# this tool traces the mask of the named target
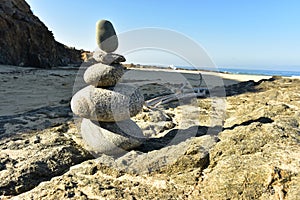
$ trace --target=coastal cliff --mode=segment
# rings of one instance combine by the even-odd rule
[[[52,32],[48,30],[44,23],[40,21],[38,17],[35,16],[28,5],[25,0],[0,0],[0,64],[37,67],[44,68],[49,68],[57,66],[63,66],[71,64],[80,65],[81,61],[81,55],[82,51],[74,48],[70,48],[56,41]]]

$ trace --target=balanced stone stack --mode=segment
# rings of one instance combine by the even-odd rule
[[[125,84],[119,82],[124,73],[124,66],[119,62],[124,62],[125,58],[121,55],[113,53],[118,48],[118,39],[115,31],[111,23],[106,20],[100,20],[96,26],[96,37],[97,43],[100,49],[95,52],[93,57],[97,62],[86,69],[83,79],[89,85],[76,93],[71,100],[71,106],[73,113],[83,118],[81,125],[81,133],[83,138],[91,151],[96,153],[113,154],[118,154],[136,147],[141,143],[143,136],[141,129],[130,119],[141,111],[144,103],[143,97],[135,87]]]

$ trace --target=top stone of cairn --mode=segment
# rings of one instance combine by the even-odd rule
[[[111,22],[107,20],[99,20],[96,24],[96,40],[98,45],[100,49],[108,53],[114,52],[118,47],[118,39],[115,31],[113,26]]]

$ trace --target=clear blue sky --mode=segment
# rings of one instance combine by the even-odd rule
[[[257,67],[286,70],[290,69],[300,71],[300,1],[296,0],[207,0],[166,0],[162,1],[156,0],[133,0],[121,1],[113,0],[109,1],[95,0],[26,0],[30,5],[33,11],[48,27],[53,33],[57,40],[69,46],[73,46],[80,49],[91,50],[96,49],[95,36],[95,24],[98,19],[108,19],[114,24],[116,31],[120,33],[139,28],[150,27],[159,27],[177,31],[191,38],[204,47],[215,63],[220,66],[242,67],[246,68]]]

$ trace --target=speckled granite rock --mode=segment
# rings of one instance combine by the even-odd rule
[[[105,122],[112,122],[126,120],[140,112],[142,108],[144,101],[143,97],[136,88],[126,85],[122,85],[120,84],[115,87],[103,89],[101,88],[96,88],[92,86],[88,86],[76,93],[73,97],[71,101],[71,107],[73,112],[77,115],[84,118]]]
[[[144,139],[143,134],[141,130],[133,121],[129,120],[121,121],[117,123],[113,122],[109,123],[103,122],[95,122],[88,119],[83,119],[81,125],[81,134],[86,145],[87,143],[86,149],[98,156],[103,152],[107,155],[116,155],[120,154],[125,153],[129,150],[133,149],[140,145]]]
[[[84,74],[84,78],[85,82],[89,85],[92,85],[96,87],[107,87],[116,85],[117,83],[124,73],[124,69],[123,65],[115,64],[111,66],[100,63],[97,63],[87,68],[87,69]]]

